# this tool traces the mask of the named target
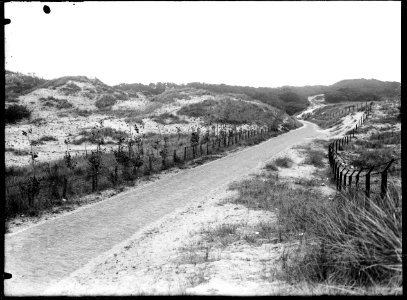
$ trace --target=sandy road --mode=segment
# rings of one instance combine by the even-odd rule
[[[6,295],[40,295],[45,289],[83,266],[92,259],[110,249],[115,245],[127,239],[146,225],[183,206],[191,199],[203,198],[214,190],[250,173],[260,165],[271,159],[275,154],[309,138],[325,136],[323,132],[319,131],[316,125],[303,121],[305,126],[241,151],[233,153],[220,159],[192,169],[183,170],[171,176],[163,178],[145,186],[110,198],[106,200],[64,216],[46,222],[23,231],[5,236],[5,271],[13,274],[13,278],[5,281],[4,291]]]

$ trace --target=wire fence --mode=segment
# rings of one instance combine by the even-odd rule
[[[322,111],[319,113],[319,117],[325,119],[346,115],[352,112],[359,111],[364,111],[367,106],[368,106],[368,102],[364,102],[366,103],[358,103],[354,105],[350,105],[340,110],[334,112],[330,112]],[[310,117],[314,113],[308,113],[303,115],[303,118],[306,119]]]
[[[394,164],[401,163],[401,158],[394,159],[394,158],[386,162],[376,165],[358,169],[349,166],[343,158],[338,152],[338,148],[350,143],[358,130],[365,122],[370,115],[372,110],[372,103],[367,104],[363,107],[364,111],[363,115],[353,129],[349,131],[347,135],[332,142],[328,147],[328,156],[330,165],[336,185],[337,190],[356,188],[355,189],[363,188],[366,196],[369,198],[373,192],[379,194],[382,198],[386,195],[388,188],[388,176],[392,173],[389,168]]]
[[[140,149],[136,144],[122,149],[128,159],[125,163],[121,163],[114,154],[113,147],[101,154],[94,150],[77,150],[76,155],[72,157],[72,166],[68,167],[65,160],[42,164],[36,168],[34,174],[28,176],[27,172],[13,176],[6,176],[5,194],[6,204],[6,215],[29,210],[30,208],[50,206],[56,202],[63,201],[72,196],[85,195],[93,192],[116,187],[123,181],[132,181],[143,176],[159,172],[173,166],[180,165],[195,159],[208,157],[222,152],[226,149],[245,144],[253,144],[276,136],[282,133],[269,126],[252,129],[228,130],[220,134],[208,137],[197,141],[188,146],[170,146],[162,148],[144,147]]]

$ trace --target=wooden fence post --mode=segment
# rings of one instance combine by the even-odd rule
[[[353,171],[349,176],[348,184],[349,188],[351,187],[352,179],[353,174],[357,171],[355,170],[353,170]]]
[[[394,159],[392,159],[385,168],[382,172],[381,177],[381,198],[384,198],[387,192],[387,180],[388,170],[393,162],[394,162]]]
[[[209,155],[209,142],[207,142],[206,145],[206,155]]]
[[[174,164],[175,164],[177,160],[176,149],[174,149],[173,154],[173,160]]]
[[[372,166],[366,174],[365,177],[366,177],[365,186],[365,193],[367,198],[371,197],[370,196],[370,174],[373,169],[374,169],[374,165],[373,168]]]
[[[343,172],[345,168],[343,168],[341,172],[340,170],[339,177],[337,183],[337,189],[340,190],[341,190],[342,180]]]
[[[350,170],[348,168],[347,171],[344,175],[343,183],[344,189],[346,186],[346,180],[347,174],[348,174]]]
[[[359,182],[359,178],[360,174],[364,168],[361,168],[357,174],[356,176],[355,183],[356,188],[357,187]]]
[[[186,161],[187,155],[187,147],[184,147],[184,161]]]

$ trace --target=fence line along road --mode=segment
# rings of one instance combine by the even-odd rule
[[[328,157],[334,180],[336,181],[336,186],[337,190],[355,188],[359,188],[363,178],[365,194],[368,198],[371,196],[372,184],[371,180],[373,175],[380,175],[380,196],[384,198],[388,189],[388,177],[389,169],[395,162],[400,161],[400,158],[391,160],[381,164],[358,169],[348,166],[345,161],[338,152],[338,148],[350,143],[355,134],[358,130],[365,122],[370,115],[372,110],[372,102],[369,106],[367,104],[363,107],[364,113],[356,125],[347,135],[332,142],[328,147]]]

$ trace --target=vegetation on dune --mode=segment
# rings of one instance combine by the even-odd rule
[[[6,108],[5,111],[4,118],[5,116],[5,123],[12,124],[13,124],[23,119],[30,118],[31,113],[26,107],[21,105],[13,104]]]
[[[168,113],[164,113],[153,117],[152,120],[156,122],[164,125],[175,124],[187,124],[189,123],[185,120],[183,120],[178,116],[174,114]]]
[[[201,117],[208,123],[224,123],[240,125],[241,124],[253,124],[273,126],[276,129],[282,123],[283,113],[277,109],[273,110],[268,107],[262,107],[256,104],[247,102],[242,100],[233,100],[229,97],[225,96],[217,100],[208,99],[201,102],[183,106],[178,112],[178,114],[185,115],[192,117]]]
[[[60,99],[52,97],[54,96],[49,96],[46,98],[40,98],[39,100],[42,104],[43,105],[49,107],[53,107],[59,109],[68,109],[73,107],[73,104],[69,102],[69,101],[65,99]]]
[[[99,109],[109,109],[117,102],[116,98],[112,95],[107,94],[104,94],[95,102],[95,106]]]
[[[14,99],[19,96],[26,94],[37,88],[42,84],[47,81],[34,75],[25,75],[21,73],[12,72],[6,70],[5,75],[6,78],[5,83],[5,90],[6,98],[10,99]]]
[[[49,80],[48,80],[37,88],[48,88],[55,89],[61,86],[68,84],[69,81],[86,82],[90,82],[90,78],[89,80],[86,76],[66,76],[55,79]]]
[[[71,82],[63,86],[60,90],[61,91],[66,95],[72,95],[77,93],[81,91],[82,89],[77,85]]]
[[[229,189],[238,191],[238,196],[229,200],[234,203],[244,205],[251,209],[271,211],[277,213],[277,222],[268,226],[264,226],[262,235],[267,237],[266,241],[258,235],[250,236],[250,242],[264,242],[275,240],[299,246],[290,246],[287,251],[283,251],[279,260],[281,267],[275,273],[279,279],[283,279],[294,285],[303,283],[328,285],[333,288],[342,286],[344,293],[365,293],[370,289],[384,287],[392,293],[400,292],[402,281],[402,219],[400,190],[392,187],[384,199],[375,196],[368,199],[361,193],[339,193],[332,199],[322,195],[317,191],[304,186],[293,186],[279,178],[275,173],[277,169],[273,163],[266,167],[267,172],[231,185]],[[233,232],[235,241],[245,237],[236,235],[236,227]],[[319,183],[311,181],[310,187]],[[364,205],[369,200],[369,206]],[[277,269],[277,265],[271,268]]]
[[[151,101],[163,103],[169,103],[173,102],[177,99],[187,100],[191,99],[191,97],[189,93],[190,89],[169,89],[151,98]]]

